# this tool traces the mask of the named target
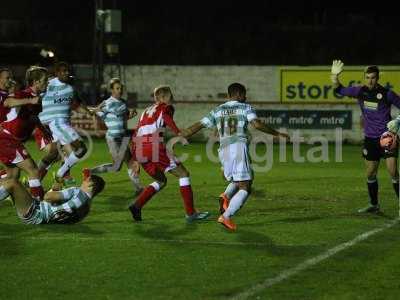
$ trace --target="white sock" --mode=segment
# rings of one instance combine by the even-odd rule
[[[75,154],[74,152],[71,152],[69,156],[65,158],[64,163],[59,169],[57,172],[57,177],[64,177],[65,173],[70,170],[71,167],[76,164],[79,160],[79,159]]]
[[[238,189],[237,185],[233,182],[231,182],[226,188],[225,192],[223,193],[230,199],[234,196]]]
[[[39,179],[30,179],[29,181],[28,179],[29,187],[40,187],[41,185],[41,183]]]
[[[0,204],[1,202],[1,201],[5,200],[9,195],[8,191],[2,186],[0,186]]]
[[[128,175],[131,180],[132,183],[136,191],[143,189],[143,186],[141,185],[139,176],[132,170],[130,169],[128,169]]]
[[[244,204],[248,197],[249,193],[245,190],[239,190],[230,201],[227,209],[224,213],[223,216],[228,219],[234,215],[241,207]]]

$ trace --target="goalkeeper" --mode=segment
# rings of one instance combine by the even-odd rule
[[[365,85],[344,87],[339,80],[339,76],[343,69],[343,63],[339,60],[334,60],[332,65],[331,74],[331,80],[336,93],[345,96],[356,98],[360,107],[364,123],[364,141],[362,153],[365,161],[367,180],[367,184],[370,201],[370,205],[358,211],[361,212],[375,213],[379,212],[377,175],[379,164],[381,158],[385,159],[388,171],[392,179],[393,187],[398,199],[399,195],[399,175],[397,165],[398,148],[392,150],[386,153],[380,146],[380,137],[386,130],[386,125],[391,119],[391,106],[393,105],[400,109],[400,97],[392,91],[378,84],[379,76],[379,68],[376,66],[368,66],[365,70],[364,75]]]

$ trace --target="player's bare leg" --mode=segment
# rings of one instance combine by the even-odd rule
[[[186,218],[189,223],[196,220],[201,220],[205,219],[209,216],[209,212],[197,212],[194,207],[193,196],[193,192],[191,186],[190,179],[190,175],[187,169],[182,165],[184,164],[180,164],[176,167],[168,172],[178,178],[179,178],[180,190],[183,201],[186,214]]]
[[[370,213],[375,213],[379,212],[378,193],[378,187],[377,174],[379,166],[379,161],[371,161],[365,160],[366,170],[367,180],[367,184],[370,201],[370,205],[366,207],[359,210],[358,212],[363,213],[367,212]]]
[[[395,157],[390,157],[386,159],[386,163],[387,169],[392,180],[393,187],[397,197],[398,200],[399,198],[399,174],[397,164],[397,158]]]
[[[152,177],[155,181],[143,189],[144,190],[140,193],[135,202],[130,205],[129,208],[130,211],[134,220],[137,221],[142,221],[141,212],[141,210],[146,203],[158,192],[163,188],[164,188],[167,183],[167,179],[165,175],[161,170],[157,170],[153,176]]]
[[[77,140],[69,144],[63,146],[66,153],[67,154],[65,158],[64,163],[59,169],[57,172],[56,177],[56,181],[62,181],[62,179],[69,170],[86,154],[87,150],[86,146],[81,140]]]
[[[9,196],[11,196],[12,199],[16,208],[17,212],[21,217],[27,214],[32,206],[33,200],[31,195],[27,191],[25,187],[19,182],[15,179],[6,179],[0,181],[0,202]]]
[[[231,199],[228,206],[222,215],[218,218],[218,222],[225,226],[228,230],[235,231],[236,229],[236,225],[231,219],[236,213],[244,204],[248,198],[250,194],[252,181],[239,181],[234,183],[238,189],[238,190]]]
[[[61,159],[61,158],[58,152],[57,144],[55,143],[51,143],[47,145],[46,145],[44,149],[43,150],[45,154],[45,156],[38,162],[39,175],[41,181],[46,175],[52,164]]]
[[[28,177],[28,181],[31,193],[32,196],[42,201],[44,194],[43,188],[40,181],[39,172],[37,167],[34,161],[30,158],[29,158],[17,164],[17,167],[22,170],[26,172]]]
[[[140,174],[140,164],[132,158],[130,154],[126,157],[125,161],[127,168],[128,175],[136,192],[136,194],[140,194],[143,190],[143,187],[140,181],[139,172]]]

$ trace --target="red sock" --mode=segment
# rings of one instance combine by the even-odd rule
[[[180,191],[183,199],[184,205],[185,210],[187,215],[192,215],[195,211],[195,210],[193,206],[193,192],[192,190],[191,185],[187,185],[183,186],[180,186]]]
[[[30,189],[32,197],[33,197],[39,200],[43,200],[44,195],[44,191],[42,187],[43,186],[39,186],[37,187],[30,187]]]
[[[141,208],[145,205],[148,200],[150,200],[153,195],[157,193],[157,190],[151,185],[149,185],[142,191],[135,203],[135,207],[140,208]]]
[[[5,170],[0,170],[0,178],[6,177],[7,175],[7,171]]]

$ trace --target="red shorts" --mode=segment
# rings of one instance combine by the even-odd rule
[[[166,149],[165,145],[161,144],[155,152],[151,145],[142,145],[138,146],[132,143],[131,148],[131,153],[134,159],[139,162],[145,171],[151,176],[156,175],[157,171],[167,172],[177,167],[180,163],[174,155],[169,153]]]
[[[39,149],[39,150],[43,150],[47,145],[52,143],[52,140],[45,137],[42,130],[38,128],[37,127],[34,131],[34,138],[37,145]]]
[[[26,149],[22,143],[22,142],[16,139],[10,134],[1,129],[0,134],[0,160],[3,164],[8,165],[14,165],[19,163],[31,157],[30,156]]]

